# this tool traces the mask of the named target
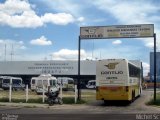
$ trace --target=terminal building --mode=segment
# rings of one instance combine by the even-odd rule
[[[154,52],[151,52],[150,55],[150,79],[153,83],[154,79]],[[156,52],[156,70],[157,78],[157,82],[160,82],[160,52]]]
[[[57,61],[49,60],[47,61],[1,61],[0,64],[0,76],[12,76],[21,77],[23,80],[25,84],[30,84],[30,81],[32,77],[38,76],[41,74],[50,74],[56,77],[70,77],[74,79],[76,81],[78,77],[78,61]],[[87,83],[88,80],[92,80],[95,79],[96,71],[96,61],[91,61],[83,60],[85,61],[81,61],[81,71],[80,69],[81,76],[81,80],[86,83]]]
[[[69,60],[67,61],[50,60],[47,60],[43,61],[1,61],[0,64],[0,76],[9,76],[20,77],[23,79],[24,83],[30,85],[31,78],[39,76],[41,74],[51,74],[52,76],[59,77],[70,77],[77,81],[78,75],[78,61]],[[90,80],[95,80],[96,78],[96,61],[88,60],[83,60],[80,62],[80,66],[81,84],[84,85]],[[130,62],[131,62],[138,66],[141,66],[141,62],[136,60],[130,60]]]

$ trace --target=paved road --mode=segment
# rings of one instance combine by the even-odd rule
[[[107,117],[108,118],[115,117],[116,120],[116,118],[121,119],[121,115],[122,117],[122,118],[130,116],[131,115],[135,120],[136,114],[145,114],[149,113],[152,114],[156,114],[160,113],[160,108],[148,106],[145,105],[145,102],[149,100],[151,95],[152,93],[153,95],[153,91],[143,91],[143,94],[132,103],[131,104],[121,103],[120,102],[116,103],[110,103],[106,105],[101,101],[95,101],[89,104],[85,105],[55,105],[50,107],[47,105],[42,105],[39,107],[31,108],[18,105],[20,106],[18,107],[4,106],[0,106],[0,114],[4,116],[5,119],[6,114],[13,115],[19,115],[19,118],[26,119],[32,119],[30,118],[39,119],[37,118],[42,119],[46,118],[47,119],[45,120],[54,118],[56,120],[60,117],[59,119],[63,119],[64,118],[68,120],[69,120],[72,118],[78,120],[83,119],[85,120],[85,118],[89,119],[93,118],[94,119],[102,118],[103,119]],[[117,117],[114,116],[119,116]]]

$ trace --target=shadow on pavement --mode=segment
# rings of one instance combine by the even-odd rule
[[[87,105],[94,106],[118,106],[116,107],[120,106],[118,107],[124,106],[128,106],[132,103],[128,101],[104,101],[106,102],[102,101],[94,101],[90,103]]]
[[[129,101],[106,101],[104,102],[103,102],[102,106],[121,106],[119,107],[124,106],[128,106],[132,103]]]

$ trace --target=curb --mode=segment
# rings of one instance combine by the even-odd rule
[[[8,103],[2,102],[0,102],[0,106],[4,106],[15,107],[22,107],[33,108],[37,107],[42,108],[47,108],[50,106],[47,104],[39,104],[35,103],[37,104],[33,103],[20,103],[22,102],[18,103],[9,102],[11,103],[6,102]]]

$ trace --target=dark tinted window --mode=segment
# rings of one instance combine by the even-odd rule
[[[50,84],[51,86],[55,86],[56,85],[56,81],[54,80],[50,80]]]
[[[68,84],[74,84],[73,80],[68,80]]]
[[[35,80],[33,78],[32,80],[32,84],[35,84]]]
[[[12,79],[12,84],[21,84],[21,80],[19,79]]]
[[[3,83],[10,83],[10,79],[3,79]]]
[[[129,65],[129,76],[132,77],[139,77],[140,75],[140,69],[130,64]]]

